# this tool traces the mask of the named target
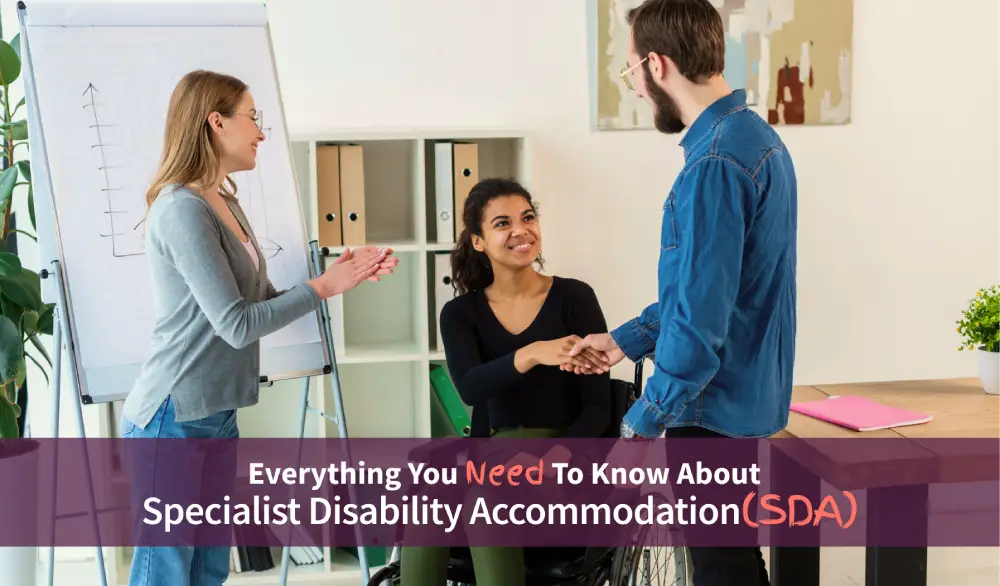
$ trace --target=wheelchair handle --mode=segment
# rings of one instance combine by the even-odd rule
[[[636,400],[641,394],[642,392],[642,381],[643,363],[646,358],[640,358],[635,364],[635,377],[634,379],[635,395]]]

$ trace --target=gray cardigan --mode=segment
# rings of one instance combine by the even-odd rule
[[[253,244],[260,260],[258,270],[238,237],[222,221],[218,214],[201,196],[186,188],[171,186],[164,189],[151,206],[146,221],[146,250],[152,285],[155,321],[150,354],[124,404],[123,415],[143,429],[169,394],[173,398],[176,421],[196,420],[222,411],[256,404],[259,391],[259,339],[289,324],[319,307],[321,300],[313,288],[303,283],[286,291],[276,291],[267,276],[265,259],[238,202],[228,204]]]

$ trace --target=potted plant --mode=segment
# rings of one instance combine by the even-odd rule
[[[36,504],[21,498],[38,492],[38,442],[26,438],[27,398],[27,361],[37,365],[48,381],[45,363],[51,368],[51,361],[39,336],[52,333],[52,304],[42,304],[39,273],[23,266],[17,251],[17,236],[36,240],[30,163],[27,159],[28,136],[26,119],[18,116],[25,105],[23,98],[16,102],[12,90],[23,95],[23,84],[15,85],[21,74],[20,43],[18,36],[9,42],[5,41],[0,23],[0,498],[18,499],[24,511],[36,510]],[[0,568],[6,586],[34,586],[37,551],[36,547],[0,548]],[[16,221],[13,204],[22,197],[26,198],[31,230],[27,228],[28,221]],[[24,527],[24,534],[30,536],[36,527]]]
[[[979,376],[982,387],[986,393],[994,395],[1000,394],[1000,329],[1000,286],[996,285],[978,290],[968,303],[968,307],[964,310],[962,319],[958,321],[957,331],[964,337],[964,344],[958,350],[977,350],[979,357]]]

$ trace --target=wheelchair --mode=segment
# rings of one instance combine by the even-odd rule
[[[641,528],[633,538],[633,545],[621,547],[555,547],[525,548],[526,586],[667,586],[693,586],[693,567],[687,548],[650,546],[643,544],[664,542],[658,539],[649,540],[647,533],[659,529],[654,526]],[[612,379],[611,392],[612,417],[605,437],[612,438],[620,437],[620,424],[626,412],[639,396],[642,386],[642,362],[636,363],[634,383]],[[469,547],[451,547],[446,576],[446,586],[475,586],[475,571]],[[374,573],[366,586],[398,586],[401,582],[400,557],[401,549],[398,544],[392,548],[387,565]],[[654,493],[654,498],[666,498]]]

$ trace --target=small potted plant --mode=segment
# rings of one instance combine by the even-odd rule
[[[958,321],[957,332],[964,337],[964,343],[958,350],[977,350],[979,355],[979,377],[983,388],[986,393],[995,395],[1000,394],[1000,287],[995,285],[988,288],[980,289],[969,302],[968,307],[964,310],[962,319]]]

